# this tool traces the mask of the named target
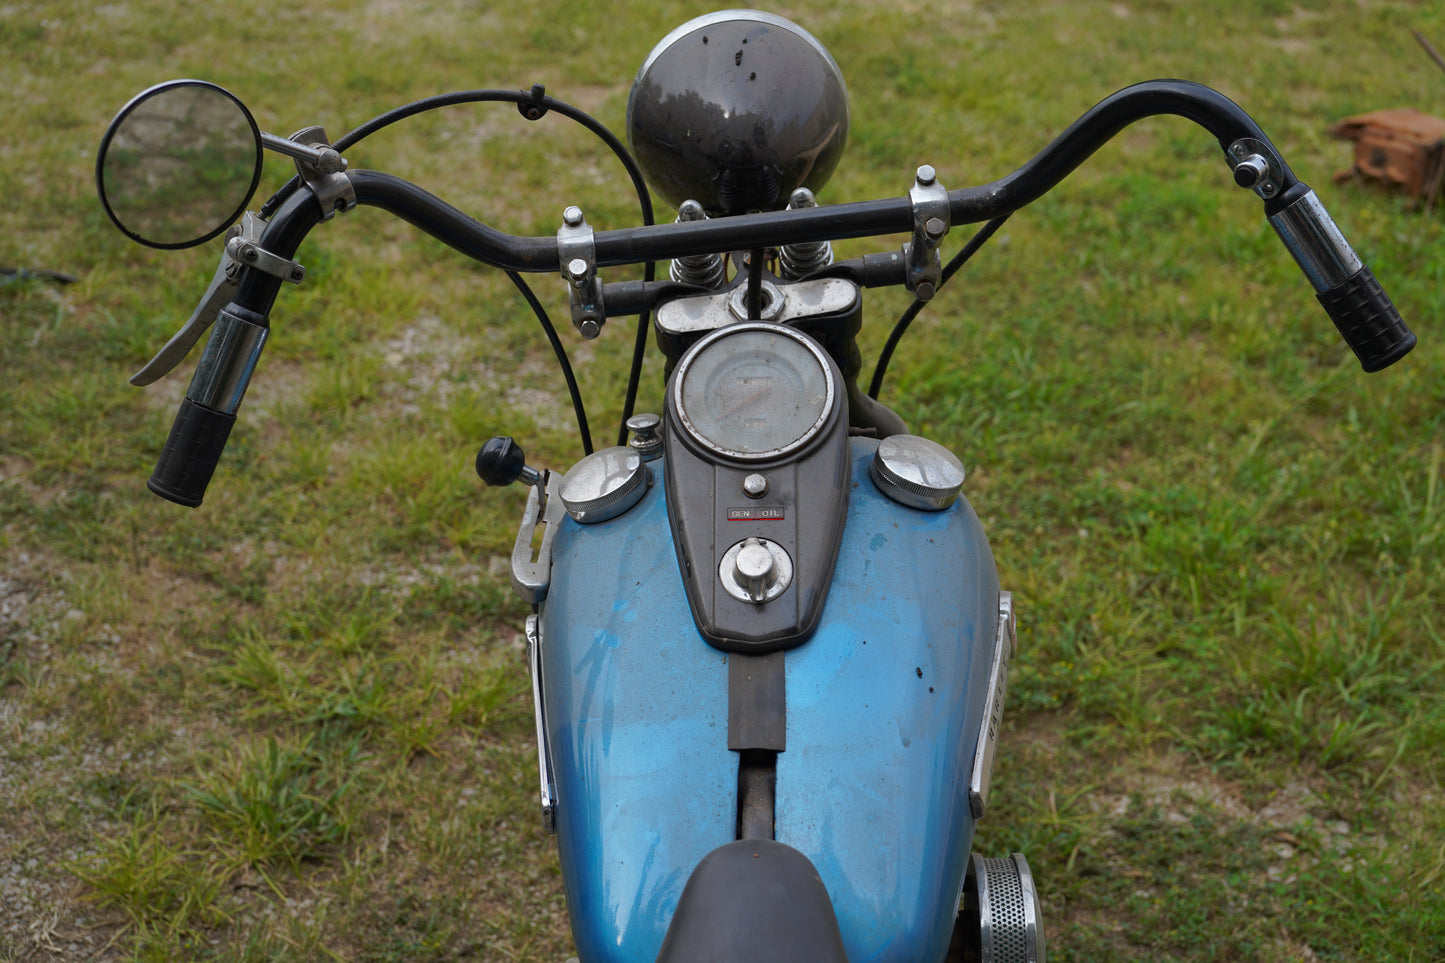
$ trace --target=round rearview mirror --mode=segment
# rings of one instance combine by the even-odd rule
[[[152,87],[129,101],[112,121],[100,144],[96,172],[99,195],[109,217],[128,237],[152,247],[168,249],[191,247],[217,236],[239,218],[254,195],[262,170],[262,138],[252,114],[234,95],[214,84],[196,80],[175,80]]]

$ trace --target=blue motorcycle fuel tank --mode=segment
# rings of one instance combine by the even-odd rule
[[[962,496],[945,511],[921,511],[896,503],[877,488],[868,469],[879,442],[857,437],[846,441],[852,471],[840,546],[821,615],[805,641],[785,651],[786,749],[776,756],[775,838],[807,855],[817,869],[833,903],[849,958],[852,962],[942,960],[948,944],[975,825],[969,787],[985,718],[1000,621],[1000,591],[994,562],[975,512]],[[664,461],[647,462],[652,483],[636,506],[612,519],[585,526],[563,517],[554,533],[550,587],[539,611],[540,686],[555,796],[555,828],[574,935],[582,963],[654,961],[689,875],[705,855],[736,838],[739,755],[728,748],[728,660],[736,657],[706,641],[693,618],[667,513]]]

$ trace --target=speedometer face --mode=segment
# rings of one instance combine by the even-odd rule
[[[822,350],[796,332],[773,324],[747,324],[725,328],[701,340],[680,363],[674,384],[674,400],[683,426],[701,445],[723,457],[753,461],[776,458],[798,449],[822,429],[835,402],[835,383]]]

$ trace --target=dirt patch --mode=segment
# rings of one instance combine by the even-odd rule
[[[28,696],[30,687],[42,681],[47,663],[55,654],[49,640],[61,625],[84,617],[70,605],[62,591],[46,586],[43,561],[20,552],[0,579],[0,726],[0,794],[5,800],[6,819],[0,821],[0,959],[38,961],[97,958],[109,936],[97,928],[95,915],[74,899],[74,881],[62,868],[85,853],[51,827],[61,812],[80,805],[79,782],[93,769],[102,747],[75,747],[64,727],[48,718]]]
[[[444,406],[461,390],[473,392],[479,389],[500,399],[504,404],[532,416],[542,428],[565,431],[573,416],[553,392],[529,386],[537,382],[549,383],[556,378],[552,366],[539,359],[528,359],[521,366],[504,370],[490,363],[475,341],[437,317],[423,315],[376,348],[386,368],[399,373],[403,380],[394,400],[397,412],[413,414],[421,413],[423,401]],[[582,366],[591,358],[591,345],[571,346],[572,365]]]
[[[156,570],[115,573],[129,604],[145,618],[112,625],[105,619],[106,600],[86,601],[94,587],[41,551],[16,552],[0,575],[0,795],[6,815],[0,822],[0,961],[112,960],[125,955],[111,944],[124,925],[121,915],[86,901],[73,868],[94,856],[104,841],[124,833],[122,810],[134,791],[163,783],[176,768],[172,747],[209,740],[218,723],[207,711],[179,714],[158,678],[179,677],[186,640],[178,635],[170,614],[189,605],[214,607],[214,601],[200,601],[196,585]]]

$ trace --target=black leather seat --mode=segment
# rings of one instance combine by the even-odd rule
[[[837,919],[824,885],[811,861],[796,849],[772,840],[741,840],[714,849],[696,867],[685,886],[657,959],[661,963],[848,963]]]

